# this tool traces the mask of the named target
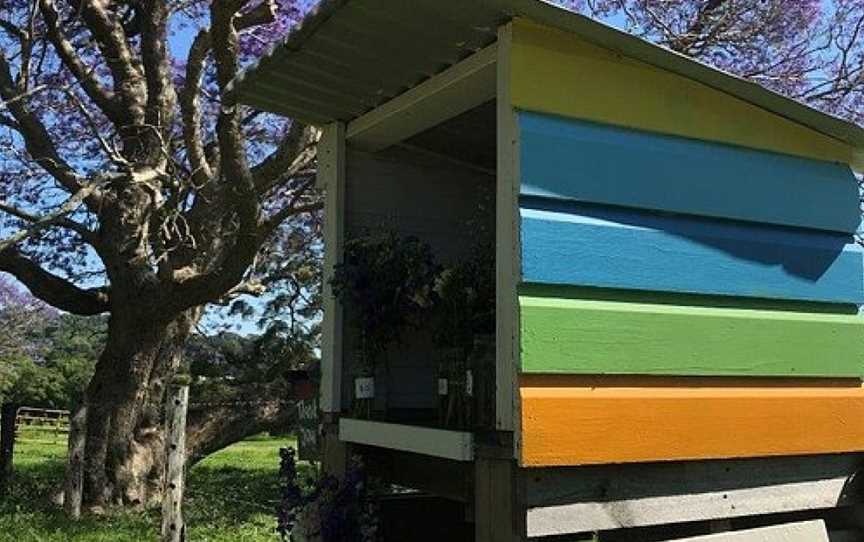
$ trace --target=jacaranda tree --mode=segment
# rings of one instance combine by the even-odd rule
[[[179,365],[182,348],[206,306],[240,294],[262,292],[261,270],[279,267],[261,255],[278,254],[283,241],[302,231],[312,241],[317,238],[320,203],[314,185],[316,131],[296,123],[258,113],[236,104],[226,89],[242,64],[257,55],[292,24],[304,7],[300,1],[199,0],[6,0],[0,12],[0,209],[4,216],[0,270],[12,274],[39,299],[60,310],[79,315],[109,314],[108,337],[85,396],[86,432],[84,499],[90,509],[112,504],[136,504],[158,499],[162,442],[159,414],[166,384]],[[276,413],[251,406],[231,411],[247,435]],[[198,446],[208,448],[206,439],[190,438]]]

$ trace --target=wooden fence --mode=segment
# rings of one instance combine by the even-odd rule
[[[15,419],[15,440],[19,442],[31,440],[40,441],[50,440],[54,441],[66,439],[70,429],[70,412],[66,410],[57,410],[27,407],[18,407]]]

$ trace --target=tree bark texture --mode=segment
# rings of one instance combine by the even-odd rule
[[[172,322],[148,321],[115,311],[111,316],[107,344],[97,364],[95,373],[86,393],[86,431],[83,467],[83,500],[86,507],[93,510],[112,505],[147,505],[161,500],[161,483],[164,466],[164,416],[163,407],[166,380],[172,376],[179,365],[182,347],[201,312],[196,309],[182,314]]]

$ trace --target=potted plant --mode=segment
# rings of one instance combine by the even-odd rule
[[[400,338],[406,328],[415,327],[431,304],[432,282],[438,271],[429,245],[414,237],[402,237],[392,231],[364,236],[346,242],[342,264],[337,264],[331,283],[334,295],[352,311],[357,327],[359,343],[354,361],[355,387],[355,415],[370,418],[375,395],[375,374],[377,366],[389,346]]]
[[[488,363],[490,351],[494,368],[495,287],[494,245],[490,242],[482,242],[471,251],[471,256],[442,271],[436,279],[434,290],[437,297],[435,323],[435,342],[440,347],[438,368],[439,422],[444,426],[470,427],[476,419],[478,383],[482,383],[481,389],[488,387]]]

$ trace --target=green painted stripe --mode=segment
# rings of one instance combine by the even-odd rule
[[[807,313],[825,313],[855,315],[860,313],[858,305],[807,301],[734,297],[719,295],[696,294],[639,290],[631,290],[583,286],[530,283],[521,283],[518,287],[519,296],[530,297],[558,298],[650,304],[673,305],[718,308],[747,309],[773,311],[787,311]]]
[[[521,317],[522,371],[528,373],[679,375],[856,377],[864,375],[864,319],[852,315],[737,308],[723,308],[584,299],[522,296],[520,297]]]

